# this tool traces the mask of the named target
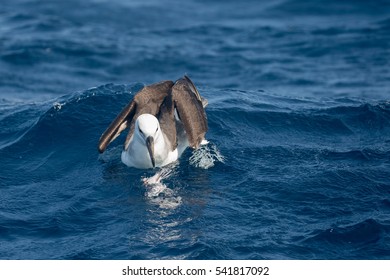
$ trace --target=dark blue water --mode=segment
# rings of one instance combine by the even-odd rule
[[[2,0],[0,15],[0,259],[390,259],[390,1],[314,1],[290,0],[268,1],[152,1],[98,0],[94,1]],[[154,197],[142,182],[142,178],[152,176],[156,171],[131,169],[122,164],[119,157],[124,135],[112,144],[105,154],[98,156],[97,143],[102,132],[121,109],[144,84],[170,79],[174,80],[185,74],[189,75],[209,102],[207,109],[209,125],[207,152],[209,167],[193,161],[194,152],[187,150],[164,183],[168,191]]]

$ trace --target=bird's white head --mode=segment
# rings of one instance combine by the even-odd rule
[[[148,150],[149,154],[153,167],[155,166],[154,149],[154,141],[158,138],[160,127],[159,123],[156,117],[150,114],[142,114],[137,118],[135,126],[135,134],[142,139],[141,140],[141,141],[145,141],[145,144]]]
[[[142,114],[137,118],[135,127],[136,129],[139,133],[139,135],[146,139],[146,138],[150,136],[155,137],[157,133],[160,128],[159,123],[156,117],[150,114]]]

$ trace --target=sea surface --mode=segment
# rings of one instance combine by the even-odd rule
[[[0,259],[390,259],[390,1],[337,0],[213,1],[106,0],[64,1],[35,0],[2,0],[0,11]],[[174,80],[188,74],[209,103],[207,109],[209,130],[206,136],[209,142],[198,151],[186,150],[178,162],[164,169],[165,176],[160,184],[145,186],[144,180],[162,170],[138,170],[121,164],[120,155],[125,135],[121,135],[104,154],[98,155],[97,146],[100,135],[119,112],[144,85],[163,80]]]

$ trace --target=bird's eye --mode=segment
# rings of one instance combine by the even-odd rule
[[[157,126],[156,131],[157,132],[159,128]]]

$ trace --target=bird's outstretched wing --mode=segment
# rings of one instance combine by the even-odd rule
[[[104,152],[107,147],[113,140],[119,136],[121,132],[130,127],[130,129],[125,142],[125,149],[126,149],[133,134],[135,121],[139,115],[148,113],[157,116],[161,105],[165,98],[168,94],[173,85],[173,81],[163,81],[145,87],[135,95],[133,99],[118,115],[112,122],[99,139],[98,148],[100,153]]]
[[[172,101],[174,106],[183,125],[188,138],[190,148],[198,148],[204,137],[208,129],[207,119],[206,114],[204,108],[204,104],[208,104],[206,100],[202,98],[194,85],[190,79],[186,76],[176,81],[171,90]]]

